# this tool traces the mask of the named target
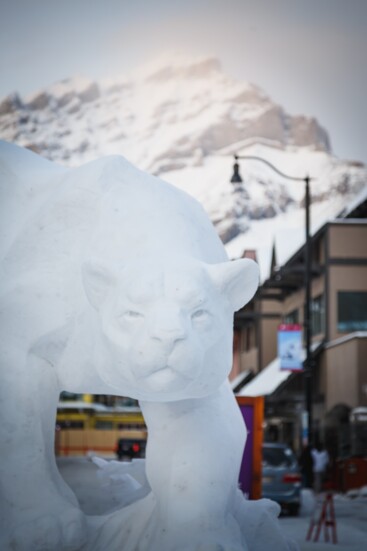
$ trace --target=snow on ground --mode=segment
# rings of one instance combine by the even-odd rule
[[[323,494],[317,502],[312,491],[308,490],[303,490],[302,495],[303,502],[300,515],[298,518],[283,516],[280,519],[281,528],[286,535],[299,543],[302,551],[305,550],[321,551],[335,549],[335,551],[367,551],[367,496],[361,492],[355,492],[355,497],[353,498],[343,494],[336,494],[333,499],[336,520],[337,544],[333,544],[325,542],[323,530],[321,532],[318,542],[311,541],[306,542],[306,536],[309,529],[310,521],[313,511],[319,512],[322,506]],[[331,530],[329,527],[329,537],[331,537]]]
[[[285,536],[296,541],[299,545],[301,551],[367,551],[367,491],[362,489],[358,492],[351,492],[350,496],[346,495],[336,494],[334,500],[338,544],[325,543],[322,531],[318,542],[306,542],[306,536],[309,528],[311,516],[316,504],[314,493],[309,490],[303,490],[300,517],[281,516],[279,520],[281,528]],[[90,515],[98,515],[112,511],[119,507],[120,500],[103,478],[97,476],[98,468],[91,460],[81,457],[74,458],[58,458],[57,462],[61,473],[65,480],[74,491],[84,512]]]

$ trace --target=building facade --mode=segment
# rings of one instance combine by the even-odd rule
[[[356,408],[367,408],[367,220],[363,218],[342,218],[327,223],[312,237],[311,286],[312,380],[312,432],[314,439],[324,440],[336,455],[350,452],[350,414]],[[277,370],[277,328],[282,323],[304,325],[304,306],[305,300],[304,277],[304,246],[282,265],[277,264],[277,251],[273,250],[271,273],[268,279],[264,281],[252,302],[235,315],[235,362],[233,375],[240,381],[240,374],[251,372],[256,376],[249,382],[245,377],[242,389],[240,383],[234,390],[240,395],[254,395],[261,392],[265,393],[265,438],[272,440],[284,440],[297,449],[301,447],[305,405],[305,388],[304,373],[279,373],[279,364]]]

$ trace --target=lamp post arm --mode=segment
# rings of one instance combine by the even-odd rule
[[[305,185],[305,277],[304,281],[305,289],[305,314],[304,318],[305,340],[306,355],[304,372],[305,408],[307,412],[307,439],[308,443],[313,443],[313,426],[312,403],[312,386],[313,380],[311,350],[312,331],[311,322],[311,246],[310,223],[310,207],[311,201],[309,184],[311,180],[310,176],[300,177],[290,176],[284,173],[267,160],[256,156],[238,155],[234,155],[235,162],[234,169],[234,175],[230,182],[237,183],[243,182],[238,172],[239,166],[237,160],[252,160],[264,163],[283,178],[295,181],[303,181]]]
[[[265,164],[281,176],[287,179],[297,181],[301,181],[305,182],[306,180],[310,181],[310,178],[308,176],[303,178],[304,177],[297,177],[288,175],[284,173],[274,166],[273,164],[266,160],[260,157],[255,156],[239,155],[234,155],[235,160],[243,160],[241,159],[259,161]]]

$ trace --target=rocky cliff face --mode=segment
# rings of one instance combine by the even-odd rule
[[[83,79],[70,79],[55,84],[24,99],[13,93],[0,102],[0,134],[2,138],[28,147],[53,160],[73,165],[112,152],[120,152],[149,170],[160,173],[174,166],[182,168],[191,162],[193,156],[205,156],[240,140],[259,138],[271,140],[282,146],[311,146],[317,150],[330,151],[328,135],[315,119],[302,116],[292,117],[280,106],[273,103],[262,90],[252,84],[235,81],[223,74],[218,60],[204,58],[196,61],[185,60],[174,66],[163,64],[149,67],[135,75],[106,85]]]

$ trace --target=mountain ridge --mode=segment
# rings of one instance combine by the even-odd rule
[[[233,80],[222,72],[219,60],[205,57],[197,60],[186,59],[176,66],[161,64],[151,64],[130,76],[105,84],[81,77],[75,77],[55,83],[23,99],[16,92],[0,100],[0,131],[3,138],[25,145],[55,161],[74,164],[78,156],[82,162],[96,157],[108,149],[91,138],[93,128],[88,123],[88,116],[96,115],[93,126],[105,135],[106,143],[120,142],[124,151],[124,139],[137,135],[144,143],[153,131],[159,129],[170,136],[168,142],[172,144],[171,125],[176,124],[177,138],[173,141],[174,149],[162,146],[145,162],[142,158],[143,168],[159,173],[165,170],[165,163],[159,163],[160,159],[168,156],[183,165],[183,158],[199,148],[204,156],[242,139],[257,137],[278,141],[281,145],[312,146],[319,150],[331,151],[328,134],[314,118],[302,115],[290,116],[281,106],[274,103],[257,85]],[[67,139],[68,133],[58,121],[67,118],[74,125],[79,121],[86,138],[76,145]],[[40,139],[39,128],[45,123],[53,123],[54,138],[62,142],[62,150],[54,143]],[[106,113],[104,119],[100,121],[97,112],[102,106]],[[130,152],[132,162],[136,162],[134,152]]]
[[[13,92],[0,101],[0,138],[28,148],[57,163],[68,166],[76,166],[107,154],[121,154],[140,168],[165,179],[196,197],[205,207],[225,244],[246,232],[252,223],[263,218],[273,218],[302,205],[304,191],[302,185],[296,186],[259,163],[251,162],[241,163],[241,171],[246,172],[246,184],[234,186],[229,182],[234,154],[262,156],[286,174],[303,177],[308,173],[315,179],[312,192],[314,202],[326,202],[338,196],[348,201],[365,185],[367,172],[363,165],[340,160],[332,155],[328,133],[313,116],[291,115],[280,105],[273,102],[261,88],[253,84],[236,80],[224,74],[218,59],[211,57],[175,57],[169,56],[139,69],[135,73],[100,83],[84,77],[75,77],[55,83],[24,98]]]

